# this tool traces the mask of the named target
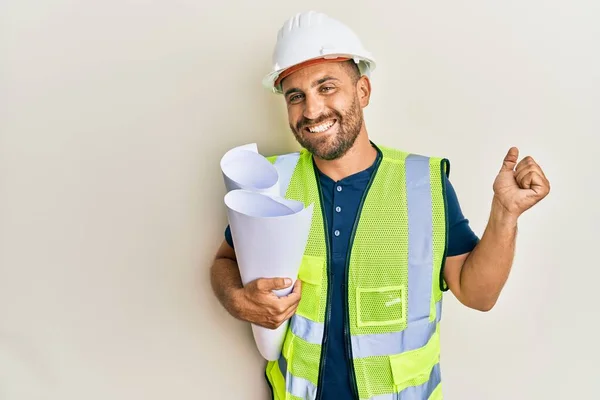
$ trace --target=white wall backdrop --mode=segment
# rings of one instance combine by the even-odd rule
[[[452,163],[451,176],[464,212],[481,235],[489,212],[493,180],[509,147],[515,145],[541,163],[553,185],[551,195],[522,218],[514,270],[496,308],[487,314],[465,309],[448,293],[444,311],[442,350],[445,399],[454,400],[595,399],[600,355],[597,339],[597,289],[600,285],[598,171],[597,153],[600,143],[600,4],[596,1],[371,1],[210,1],[170,0],[145,1],[3,0],[0,5],[0,400],[267,399],[262,360],[255,349],[248,325],[228,317],[211,294],[207,271],[226,224],[219,159],[232,146],[256,141],[264,155],[296,149],[281,99],[261,89],[260,80],[269,67],[276,31],[289,15],[312,8],[329,13],[353,27],[377,58],[372,101],[367,111],[367,125],[373,141],[419,153],[449,157]]]

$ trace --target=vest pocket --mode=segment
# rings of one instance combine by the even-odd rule
[[[313,321],[319,321],[320,310],[321,306],[321,291],[325,258],[313,256],[304,255],[298,273],[298,277],[302,282],[301,299],[297,311],[298,314]]]
[[[302,259],[301,264],[299,269],[298,278],[302,280],[304,284],[305,283],[316,285],[321,285],[322,276],[323,270],[324,258],[320,257],[304,255]]]
[[[433,368],[439,361],[440,346],[438,329],[437,329],[426,345],[420,348],[402,353],[389,356],[390,364],[393,380],[397,392],[399,392],[410,386],[415,386],[423,384],[428,381]]]
[[[403,285],[399,286],[394,286],[374,288],[365,288],[357,287],[356,291],[357,323],[358,327],[391,325],[405,323],[406,319],[406,287]]]

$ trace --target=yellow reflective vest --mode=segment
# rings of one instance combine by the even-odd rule
[[[395,149],[379,146],[382,153],[361,202],[351,235],[347,265],[345,332],[353,389],[357,399],[389,400],[442,400],[440,365],[439,325],[444,284],[441,273],[447,248],[447,227],[444,174],[449,174],[449,160],[406,153]],[[297,311],[290,321],[280,359],[267,363],[266,374],[275,400],[319,400],[322,377],[322,369],[330,307],[328,269],[330,258],[327,223],[321,207],[322,196],[311,154],[303,151],[269,158],[288,182],[284,192],[286,198],[301,201],[306,205],[314,203],[314,213],[308,241],[298,276],[302,281],[301,299]]]

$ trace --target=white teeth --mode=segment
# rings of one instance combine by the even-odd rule
[[[328,122],[327,122],[318,126],[309,128],[309,131],[312,133],[320,133],[325,131],[329,129],[334,123],[334,121],[330,121]]]

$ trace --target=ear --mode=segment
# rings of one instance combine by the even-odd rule
[[[371,92],[371,87],[370,80],[366,75],[362,75],[357,82],[357,92],[361,108],[365,108],[369,104]]]

